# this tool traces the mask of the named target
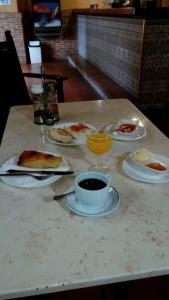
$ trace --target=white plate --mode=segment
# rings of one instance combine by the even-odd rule
[[[169,158],[151,152],[143,148],[141,148],[128,155],[128,160],[127,158],[128,163],[133,169],[138,170],[138,171],[151,176],[152,175],[160,175],[169,174]],[[166,168],[167,169],[163,171],[155,170],[145,165],[149,163],[154,163],[153,162],[159,163],[165,166]],[[135,153],[140,150],[140,152],[143,151],[143,155],[145,152],[145,157],[147,158],[147,157],[149,158],[145,160],[141,162],[136,161],[133,159],[132,158]]]
[[[50,176],[47,178],[43,180],[38,180],[30,176],[9,176],[4,177],[2,176],[0,177],[3,182],[9,185],[16,187],[27,188],[36,187],[40,187],[48,185],[58,180],[63,176],[60,175],[53,175],[55,176]],[[17,162],[19,158],[19,155],[15,155],[4,162],[1,167],[0,170],[1,173],[7,171],[8,169],[23,170],[29,170],[30,172],[30,168],[26,168],[18,166],[17,167]],[[35,169],[31,168],[32,172],[34,170],[39,170],[37,171],[43,170],[50,171],[48,170],[57,171],[65,171],[70,169],[70,168],[66,160],[62,157],[64,161],[64,165],[62,167],[46,169]],[[56,153],[41,151],[42,152],[57,155]]]
[[[112,138],[116,140],[127,141],[134,141],[144,137],[146,134],[146,130],[143,126],[139,125],[138,125],[137,129],[133,131],[133,133],[126,134],[128,133],[123,134],[116,132],[111,133]],[[115,127],[111,125],[110,125],[105,128],[106,131],[112,130]]]
[[[119,194],[115,188],[111,186],[108,199],[104,205],[100,208],[94,211],[90,212],[85,208],[87,207],[82,206],[79,202],[75,197],[75,193],[73,192],[70,194],[65,196],[64,198],[70,210],[79,215],[84,216],[88,216],[92,217],[99,216],[103,216],[109,214],[116,209],[119,204],[120,199],[119,198]]]
[[[138,172],[140,171],[136,170],[130,166],[130,165],[127,160],[124,160],[122,163],[122,168],[125,173],[130,177],[138,181],[148,183],[164,183],[169,182],[169,176],[168,174],[160,175],[152,175],[152,176],[142,173],[144,172]]]
[[[50,138],[46,129],[46,139],[50,142],[54,144],[68,146],[75,146],[82,145],[86,143],[86,136],[87,135],[83,134],[79,137],[75,138],[72,143],[62,143],[58,141],[56,141]],[[64,123],[63,123],[52,126],[54,128],[63,128],[63,129],[67,127],[71,127],[70,126],[79,124],[81,122],[66,122]],[[97,128],[89,124],[83,123],[83,122],[81,123],[85,125],[96,132]]]

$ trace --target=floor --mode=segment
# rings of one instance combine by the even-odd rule
[[[79,73],[76,69],[71,66],[67,61],[59,61],[55,62],[49,63],[44,64],[47,74],[57,74],[70,77],[69,79],[64,81],[64,94],[65,102],[72,101],[86,101],[95,99],[96,100],[101,98],[85,80]],[[158,110],[150,111],[142,111],[163,133],[169,137],[169,129],[168,122],[169,110],[169,106]],[[40,73],[40,64],[36,64],[32,65],[22,65],[23,72],[27,72]],[[115,85],[113,87],[116,98],[119,98],[119,94],[122,98],[127,98],[123,91]],[[25,78],[29,90],[29,92],[32,84],[40,81],[36,79]],[[107,93],[111,94],[112,90],[109,88]],[[98,74],[98,79],[100,82],[100,74]],[[104,87],[108,86],[103,81]],[[94,75],[96,79],[97,77],[96,71]],[[122,93],[121,96],[120,92]]]
[[[87,288],[76,290],[56,293],[38,296],[22,298],[22,300],[40,300],[38,299],[47,300],[84,300],[88,299],[99,300],[162,300],[169,300],[169,276],[162,276],[160,277],[152,278],[134,281],[122,284],[110,284],[110,285]],[[92,89],[84,80],[78,73],[75,69],[73,69],[67,62],[62,61],[46,64],[46,69],[47,73],[64,75],[70,77],[64,84],[65,102],[70,101],[85,101],[95,99],[99,99],[98,95]],[[22,68],[24,72],[40,72],[40,65],[37,64],[36,66],[27,65],[23,65]],[[26,82],[29,90],[32,82],[37,82],[37,80],[27,79]],[[168,124],[163,124],[163,126],[168,128]]]
[[[78,69],[79,73],[92,83],[98,91],[98,90],[102,91],[102,96],[103,94],[105,98],[120,98],[118,97],[125,98],[131,98],[131,95],[125,91],[122,87],[110,78],[103,72],[100,70],[95,66],[77,54],[73,54],[73,55],[68,56],[68,61]]]
[[[70,79],[64,81],[64,94],[65,102],[72,101],[85,101],[95,99],[101,99],[98,95],[83,78],[83,77],[79,75],[78,71],[65,61],[58,61],[56,62],[48,63],[44,64],[46,71],[47,74],[58,74],[64,76],[68,76],[69,78]],[[40,64],[35,64],[33,65],[22,65],[22,68],[23,72],[27,72],[40,73]],[[35,79],[25,78],[28,88],[30,91],[31,84],[39,82],[41,80]]]

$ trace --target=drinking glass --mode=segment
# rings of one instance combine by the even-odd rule
[[[87,148],[90,154],[92,154],[93,161],[97,162],[96,163],[94,166],[94,169],[100,171],[104,172],[108,171],[109,167],[108,165],[109,155],[111,154],[112,144],[112,138],[110,135],[103,131],[97,131],[88,136],[86,142]]]

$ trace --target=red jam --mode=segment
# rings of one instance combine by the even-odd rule
[[[117,130],[122,132],[125,133],[129,133],[133,132],[136,128],[136,125],[132,124],[124,124],[120,125],[120,126]]]
[[[89,128],[85,125],[81,123],[78,123],[80,124],[70,126],[71,130],[75,132],[79,132],[87,129]]]

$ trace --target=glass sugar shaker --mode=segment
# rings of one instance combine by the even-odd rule
[[[33,103],[34,115],[34,123],[37,124],[42,124],[44,123],[43,119],[44,105],[44,90],[42,84],[33,84],[31,88],[32,99]]]

